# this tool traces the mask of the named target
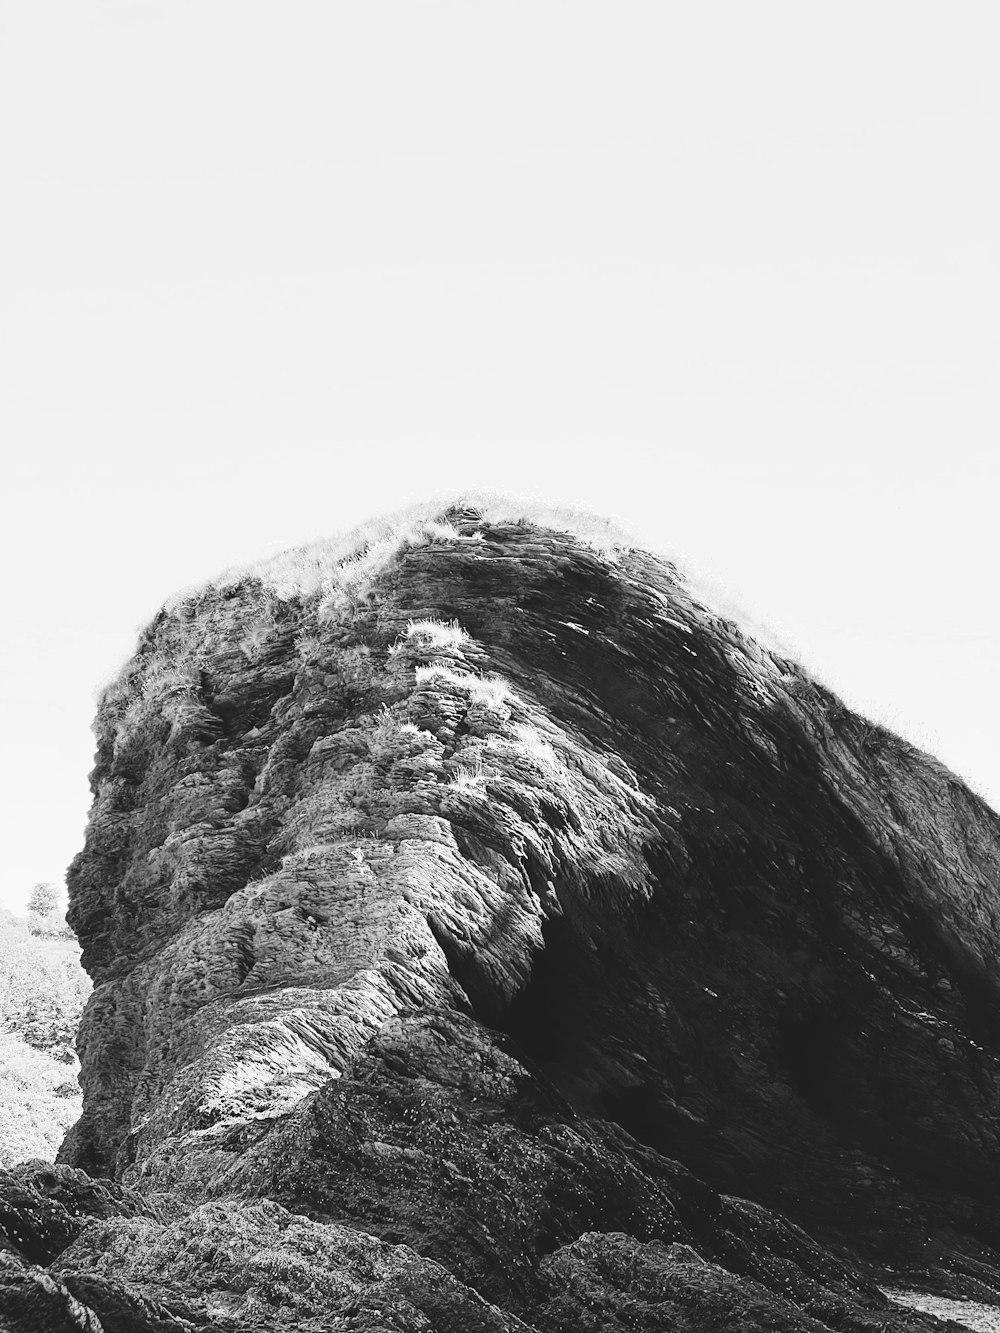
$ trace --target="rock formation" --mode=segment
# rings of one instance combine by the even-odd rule
[[[79,1033],[85,1108],[55,1167],[29,1163],[0,1178],[0,1309],[11,1329],[169,1330],[928,1330],[942,1325],[885,1297],[887,1283],[1000,1303],[1000,819],[936,761],[851,712],[799,668],[702,603],[669,562],[571,530],[459,505],[348,543],[307,548],[178,598],[158,615],[99,707],[91,823],[70,877],[71,915],[95,987]]]

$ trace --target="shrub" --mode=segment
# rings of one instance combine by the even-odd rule
[[[37,936],[25,928],[0,927],[0,1030],[15,1033],[35,1049],[54,1053],[72,1049],[81,1011],[91,984],[80,964],[78,948],[73,940]]]
[[[33,911],[23,920],[4,913],[0,918],[0,1167],[30,1157],[53,1158],[66,1130],[80,1114],[80,1092],[76,1079],[78,1065],[74,1048],[77,1025],[91,985],[80,964],[79,948],[65,924],[57,889],[55,907],[44,914]],[[52,896],[32,891],[29,906],[46,909]]]
[[[68,1077],[67,1065],[30,1046],[16,1033],[0,1031],[0,1169],[30,1158],[53,1159],[67,1130],[79,1116],[82,1102],[79,1085]]]

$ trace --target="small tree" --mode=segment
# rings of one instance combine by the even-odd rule
[[[60,894],[55,885],[45,882],[39,882],[34,885],[30,891],[28,897],[27,910],[34,915],[46,916],[53,912],[59,904]]]
[[[44,936],[52,938],[72,938],[72,934],[65,920],[67,897],[64,890],[50,883],[42,882],[35,884],[30,891],[27,904],[28,920],[28,927],[33,935]]]

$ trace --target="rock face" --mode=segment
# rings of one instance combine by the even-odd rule
[[[938,1322],[890,1303],[878,1288],[892,1268],[903,1285],[1000,1302],[1000,867],[1000,820],[938,763],[855,715],[808,676],[699,602],[672,565],[633,549],[604,550],[570,532],[460,507],[342,549],[308,550],[181,598],[150,625],[133,660],[101,701],[88,842],[71,870],[71,914],[95,988],[79,1034],[85,1109],[49,1176],[2,1183],[0,1302],[11,1328],[465,1330],[932,1329]],[[23,1244],[37,1214],[59,1242]]]

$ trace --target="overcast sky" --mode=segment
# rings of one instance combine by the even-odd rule
[[[83,839],[94,692],[131,650],[138,627],[176,587],[447,488],[496,487],[611,512],[649,545],[697,563],[853,704],[937,754],[1000,807],[997,454],[1000,281],[996,5],[965,0],[603,3],[500,0],[6,0],[0,11],[0,406],[4,606],[1,902],[17,905],[35,880],[58,880]]]

